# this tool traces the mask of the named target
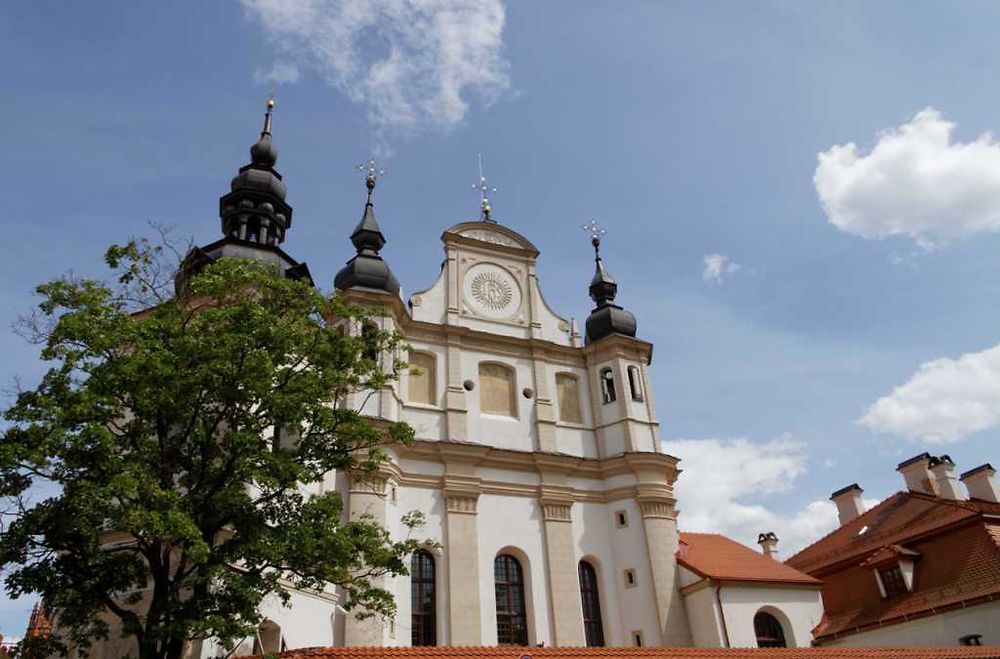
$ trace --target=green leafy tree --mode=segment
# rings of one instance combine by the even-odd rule
[[[256,630],[262,598],[275,593],[287,601],[287,587],[319,590],[332,583],[341,586],[347,608],[372,614],[390,614],[395,606],[390,593],[378,587],[378,576],[406,573],[406,557],[415,547],[413,540],[395,541],[369,518],[346,521],[338,493],[310,494],[306,487],[333,470],[360,478],[376,478],[386,442],[408,442],[413,432],[407,425],[376,423],[342,404],[349,394],[379,389],[405,366],[391,357],[400,352],[399,336],[382,331],[348,332],[343,325],[370,324],[368,313],[253,261],[221,260],[188,279],[183,296],[171,297],[173,268],[163,266],[169,251],[142,240],[109,249],[105,258],[114,275],[110,283],[65,278],[38,286],[42,302],[27,326],[50,367],[35,389],[21,391],[5,415],[9,425],[0,438],[0,499],[13,516],[0,537],[0,563],[9,595],[39,594],[57,617],[59,633],[51,642],[84,647],[109,633],[109,620],[135,640],[141,659],[180,657],[188,640],[214,637],[229,645]]]

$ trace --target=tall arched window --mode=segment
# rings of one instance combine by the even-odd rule
[[[525,603],[523,571],[517,559],[507,554],[500,554],[495,560],[494,566],[497,632],[498,645],[528,645],[527,619]]]
[[[605,645],[599,595],[597,575],[593,566],[588,561],[580,561],[578,568],[586,643],[587,647],[601,647]]]
[[[568,423],[582,423],[582,418],[580,404],[580,396],[577,376],[567,373],[558,373],[556,376],[556,385],[559,410],[559,417],[560,421]]]
[[[616,390],[613,372],[611,368],[605,368],[600,371],[600,383],[602,394],[603,403],[609,403],[616,400]]]
[[[516,404],[514,374],[514,370],[501,364],[489,363],[480,363],[479,368],[480,390],[480,406],[481,412],[508,416],[516,416]]]
[[[433,556],[425,550],[417,550],[412,554],[410,571],[411,583],[411,646],[436,646],[436,606],[435,583],[435,562]]]
[[[629,383],[631,396],[633,400],[639,401],[643,400],[640,369],[636,366],[630,365],[627,370],[628,379]]]
[[[786,642],[782,626],[776,617],[771,614],[764,611],[759,611],[754,618],[754,628],[758,647],[763,648],[775,647],[780,648],[786,647]]]
[[[436,404],[436,356],[429,353],[411,352],[408,358],[409,370],[408,381],[408,397],[410,401],[423,404]]]

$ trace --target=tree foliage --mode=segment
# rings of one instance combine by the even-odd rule
[[[399,336],[381,331],[359,333],[344,330],[368,321],[369,314],[257,262],[223,259],[191,278],[181,298],[168,296],[162,247],[134,241],[107,251],[112,282],[64,278],[37,287],[42,300],[29,328],[49,366],[36,389],[21,391],[5,415],[9,425],[0,438],[0,498],[14,514],[0,538],[0,563],[9,595],[39,594],[58,617],[61,640],[82,648],[108,633],[108,620],[136,639],[141,657],[178,657],[186,640],[213,636],[229,644],[253,632],[259,621],[258,604],[272,592],[287,600],[287,587],[322,590],[329,583],[342,587],[347,607],[382,615],[393,611],[392,595],[378,587],[378,576],[405,573],[405,557],[414,547],[412,540],[395,541],[369,518],[347,520],[338,493],[309,487],[334,470],[364,479],[376,477],[386,441],[409,441],[413,432],[404,424],[377,424],[342,403],[353,393],[377,390],[400,373]]]

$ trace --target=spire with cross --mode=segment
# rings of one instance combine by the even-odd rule
[[[595,272],[589,286],[589,293],[596,306],[586,321],[586,343],[590,343],[612,334],[617,334],[634,337],[636,332],[636,324],[634,316],[615,303],[618,287],[616,281],[605,268],[600,253],[601,238],[606,232],[594,218],[581,226],[588,233],[595,256]]]
[[[489,193],[497,192],[498,188],[489,186],[483,172],[482,155],[479,154],[478,163],[479,161],[479,177],[478,182],[472,185],[472,188],[479,191],[481,198],[481,217],[484,222],[496,222],[491,217],[491,209],[490,202],[488,198]]]
[[[386,175],[386,170],[380,167],[374,158],[370,158],[368,162],[357,166],[357,170],[366,173],[365,181],[368,192],[368,203],[372,203],[372,195],[378,178]]]

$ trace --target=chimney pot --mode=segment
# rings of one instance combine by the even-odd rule
[[[987,462],[964,473],[960,477],[969,493],[969,498],[996,503],[1000,502],[1000,489],[994,477],[996,470]]]
[[[863,502],[861,496],[864,490],[856,483],[855,483],[836,491],[831,495],[830,500],[834,502],[838,510],[838,516],[840,525],[842,526],[854,520],[864,512]]]
[[[937,495],[935,480],[930,470],[932,459],[929,453],[925,452],[898,464],[897,471],[903,474],[907,489],[914,492],[932,495]]]
[[[759,533],[758,542],[761,546],[764,555],[775,560],[779,560],[778,550],[777,548],[779,540],[774,532],[768,532],[764,533]]]

